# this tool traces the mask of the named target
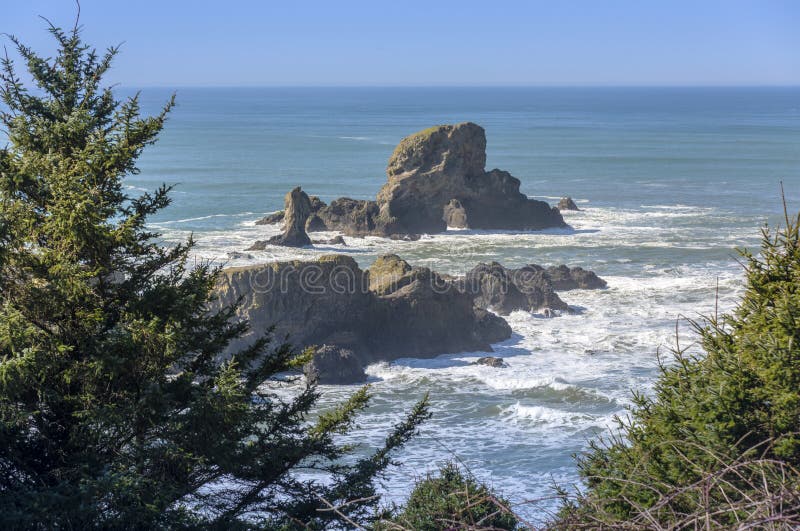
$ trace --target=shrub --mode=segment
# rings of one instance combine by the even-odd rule
[[[517,520],[509,510],[507,501],[497,496],[491,489],[477,481],[471,474],[463,472],[455,463],[449,462],[440,468],[438,475],[428,474],[426,478],[417,482],[405,505],[395,517],[380,524],[379,529],[389,530],[394,529],[429,531],[435,531],[444,529],[473,530],[508,530],[517,528]]]
[[[675,363],[662,367],[653,398],[635,394],[635,405],[628,419],[620,421],[620,431],[610,439],[593,443],[577,464],[588,489],[574,500],[566,499],[559,526],[566,527],[601,525],[627,527],[646,525],[657,528],[749,526],[782,528],[800,525],[800,336],[800,215],[793,219],[785,215],[786,226],[774,232],[764,227],[759,255],[742,250],[746,287],[742,300],[732,314],[692,323],[705,354],[694,357],[678,345],[673,351]]]

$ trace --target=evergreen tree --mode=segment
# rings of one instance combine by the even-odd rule
[[[800,526],[800,215],[793,219],[785,215],[785,227],[774,232],[764,227],[759,254],[742,251],[746,288],[740,304],[732,314],[693,323],[705,354],[692,356],[683,348],[674,348],[675,363],[662,367],[653,397],[635,395],[635,407],[618,434],[610,440],[592,444],[590,450],[579,459],[579,467],[589,489],[576,500],[565,504],[560,527],[588,526],[683,528],[740,526],[777,529]]]
[[[378,501],[372,479],[389,465],[389,453],[409,439],[428,412],[423,399],[372,456],[357,459],[334,439],[350,429],[369,398],[365,387],[338,408],[309,421],[308,414],[319,396],[314,386],[306,386],[292,399],[283,400],[261,384],[303,360],[286,345],[270,349],[267,336],[225,363],[214,363],[230,341],[242,334],[248,324],[233,321],[234,309],[208,313],[218,269],[209,264],[190,265],[191,241],[171,248],[158,244],[158,235],[147,228],[148,217],[169,205],[170,186],[133,198],[126,196],[122,178],[137,172],[136,162],[145,147],[155,142],[174,103],[171,99],[157,116],[141,117],[138,95],[119,102],[102,81],[119,49],[100,54],[82,42],[79,26],[67,31],[49,26],[58,48],[55,58],[46,58],[10,37],[35,86],[25,87],[8,56],[2,61],[2,121],[9,143],[0,152],[0,519],[3,528],[61,529],[183,527],[321,527],[343,519],[368,521]],[[308,479],[308,469],[323,474],[324,481]]]

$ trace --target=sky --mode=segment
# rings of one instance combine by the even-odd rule
[[[721,85],[800,85],[800,1],[754,0],[541,0],[425,0],[336,0],[318,1],[230,0],[207,2],[200,0],[82,0],[80,19],[86,41],[99,48],[125,43],[109,79],[123,86],[358,86]],[[73,0],[0,0],[0,33],[12,34],[46,55],[55,49],[40,15],[63,27],[73,27],[77,9]]]

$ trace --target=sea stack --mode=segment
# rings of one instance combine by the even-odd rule
[[[332,230],[355,236],[372,235],[396,238],[416,234],[445,232],[446,227],[503,230],[536,230],[554,227],[567,227],[559,210],[542,201],[530,199],[520,192],[520,181],[507,172],[497,169],[486,171],[486,138],[484,129],[477,124],[466,122],[461,124],[436,126],[411,135],[402,140],[389,159],[386,172],[387,180],[374,201],[343,198],[332,201],[329,205],[315,204],[312,230]]]
[[[571,197],[567,196],[568,197],[562,197],[558,203],[557,208],[561,211],[565,210],[576,211],[580,210],[575,203]]]
[[[312,204],[307,194],[302,191],[300,187],[296,187],[285,195],[284,224],[284,233],[273,237],[266,241],[257,241],[249,250],[262,250],[266,248],[266,245],[275,245],[293,247],[302,247],[311,245],[311,240],[306,232],[306,223],[312,212]]]

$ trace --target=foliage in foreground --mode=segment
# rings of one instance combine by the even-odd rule
[[[800,528],[800,214],[794,220],[786,216],[786,226],[774,233],[763,229],[760,255],[742,252],[747,288],[738,308],[731,314],[694,324],[705,356],[692,356],[678,346],[674,349],[675,363],[662,368],[654,397],[635,396],[636,405],[617,436],[595,445],[579,459],[579,469],[588,486],[586,493],[570,500],[568,496],[556,528],[603,527],[665,529],[751,527],[773,529]]]
[[[261,384],[297,362],[297,356],[285,345],[269,351],[267,337],[223,364],[217,363],[227,344],[246,330],[246,323],[232,321],[233,308],[208,313],[218,270],[208,264],[189,265],[192,241],[173,247],[159,246],[156,234],[147,230],[147,218],[170,204],[168,186],[131,199],[123,188],[123,176],[137,172],[136,159],[161,131],[173,101],[154,117],[140,117],[138,95],[121,102],[100,83],[118,49],[100,55],[82,43],[78,27],[66,32],[50,26],[59,48],[54,59],[45,58],[11,38],[36,86],[25,87],[8,57],[2,63],[0,95],[4,105],[0,118],[10,143],[0,151],[0,518],[3,529],[53,529],[192,527],[243,528],[254,526],[323,528],[343,518],[358,522],[369,521],[378,502],[372,480],[389,464],[389,453],[410,438],[427,413],[424,399],[372,455],[341,464],[349,449],[335,443],[335,436],[348,431],[369,399],[366,388],[355,393],[346,404],[310,423],[306,417],[319,396],[313,385],[302,388],[293,399],[282,399]],[[308,479],[311,470],[323,473],[324,481]]]
[[[518,521],[511,512],[507,501],[497,496],[491,489],[480,483],[467,472],[463,472],[455,463],[448,463],[440,468],[438,475],[429,474],[426,478],[418,481],[405,505],[393,519],[379,523],[378,530],[406,530],[435,531],[443,529],[474,530],[508,530],[517,529]]]

